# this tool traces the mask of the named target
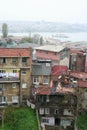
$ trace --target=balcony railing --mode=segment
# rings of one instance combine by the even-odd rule
[[[16,82],[14,81],[19,82],[20,82],[20,79],[16,77],[11,77],[7,78],[0,78],[0,83],[3,82]]]

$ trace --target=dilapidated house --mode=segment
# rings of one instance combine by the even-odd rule
[[[77,113],[77,97],[75,89],[76,87],[71,81],[70,83],[70,78],[66,75],[62,76],[62,74],[55,83],[53,80],[52,86],[45,86],[39,87],[35,90],[36,104],[36,109],[38,112],[41,118],[41,126],[43,130],[75,130],[76,125]]]
[[[86,53],[84,51],[72,49],[70,51],[70,56],[69,65],[69,69],[73,71],[80,72],[85,72],[85,65],[86,57]]]

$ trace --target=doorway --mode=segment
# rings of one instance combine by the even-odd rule
[[[60,125],[60,118],[55,118],[55,125]]]

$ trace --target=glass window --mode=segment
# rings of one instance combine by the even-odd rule
[[[17,70],[13,70],[13,73],[17,73]]]
[[[57,55],[57,52],[54,52],[54,55]]]
[[[6,58],[1,58],[0,61],[1,65],[2,64],[6,63]]]
[[[17,61],[17,58],[12,58],[12,63],[17,63],[18,59]]]
[[[6,63],[6,58],[2,58],[2,63]]]
[[[33,77],[33,84],[39,84],[39,78],[37,77]]]
[[[0,91],[5,90],[6,90],[6,85],[4,84],[0,84]]]
[[[26,74],[26,70],[22,70],[22,74],[26,75],[24,74]]]
[[[0,70],[0,73],[6,73],[6,70]]]
[[[49,108],[45,108],[45,114],[49,114]]]
[[[23,83],[22,86],[22,88],[27,88],[27,83]]]
[[[3,96],[2,97],[2,103],[5,103],[7,101],[7,97]]]
[[[27,62],[27,58],[25,57],[22,58],[22,63],[23,63]]]
[[[12,96],[12,102],[14,103],[18,103],[18,96]]]
[[[44,113],[44,108],[40,108],[39,111],[40,115],[43,115]]]
[[[44,84],[48,84],[49,82],[49,78],[48,77],[44,77]]]
[[[55,114],[59,114],[59,109],[55,109]]]
[[[12,86],[12,88],[16,88],[17,84],[15,83],[13,83]]]
[[[46,97],[46,102],[49,102],[50,101],[49,96],[48,94]]]
[[[44,123],[49,123],[49,119],[45,118],[43,118],[42,121]]]

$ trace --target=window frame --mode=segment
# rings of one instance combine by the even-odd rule
[[[16,64],[18,60],[18,59],[19,58],[15,57],[13,58],[12,59],[12,64]]]
[[[24,89],[27,88],[27,83],[22,83],[22,88],[24,88]],[[24,87],[24,86],[25,86],[26,87]]]
[[[35,77],[37,76],[33,77],[33,84],[39,84],[39,77]],[[36,83],[35,81],[36,79]]]
[[[22,63],[27,63],[27,57],[22,57]]]
[[[14,95],[12,97],[12,103],[18,103],[18,96]]]

